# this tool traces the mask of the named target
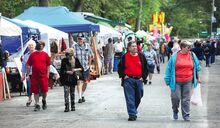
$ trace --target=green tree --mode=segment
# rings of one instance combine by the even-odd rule
[[[149,24],[151,24],[151,18],[153,13],[158,12],[162,10],[166,13],[166,17],[165,22],[175,27],[172,34],[184,37],[194,37],[201,31],[210,30],[211,18],[211,4],[212,0],[110,0],[112,1],[106,0],[0,0],[0,11],[4,17],[5,16],[12,18],[18,15],[28,8],[32,6],[65,6],[71,10],[69,11],[75,11],[90,12],[96,15],[101,16],[105,18],[108,18],[116,22],[129,23],[133,28],[137,30],[142,29],[146,29]],[[217,7],[217,11],[215,13],[216,21],[220,21],[220,0],[215,0],[215,6]],[[213,29],[215,31],[217,27],[220,27],[220,24],[215,23]]]
[[[39,6],[46,6],[46,8],[49,4],[49,1],[47,0],[38,0]]]
[[[26,9],[32,6],[36,6],[37,5],[37,1],[35,0],[0,0],[0,11],[2,14],[2,15],[7,17],[12,18],[18,15],[24,11]]]
[[[162,6],[161,9],[166,12],[166,21],[174,27],[173,35],[177,35],[181,37],[193,37],[197,36],[198,33],[203,30],[208,30],[210,25],[210,18],[211,16],[209,15],[211,11],[211,5],[210,1],[204,1],[196,0],[190,1],[192,0],[172,0],[168,1],[165,1]]]

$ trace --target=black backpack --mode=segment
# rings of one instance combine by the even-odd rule
[[[209,54],[210,49],[208,49],[210,48],[206,45],[204,49],[204,52],[206,55]]]

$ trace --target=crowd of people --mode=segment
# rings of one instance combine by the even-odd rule
[[[127,51],[121,58],[120,62],[118,66],[118,73],[121,80],[121,84],[124,89],[124,93],[126,101],[128,115],[129,115],[128,121],[135,121],[137,118],[137,109],[140,103],[143,96],[143,84],[152,84],[152,79],[155,69],[160,74],[160,63],[165,63],[165,56],[167,56],[167,62],[164,79],[167,86],[169,86],[171,91],[171,99],[173,114],[173,119],[176,120],[178,119],[179,107],[181,102],[182,117],[186,121],[190,121],[190,102],[193,88],[196,88],[198,84],[201,80],[199,76],[199,72],[201,69],[201,62],[204,61],[206,62],[206,67],[210,67],[210,64],[215,64],[215,55],[217,51],[217,43],[213,40],[207,40],[206,42],[200,41],[191,42],[186,40],[179,40],[175,39],[168,43],[163,40],[158,43],[157,41],[141,42],[136,39],[136,40],[129,42],[127,46]]]
[[[211,64],[215,63],[215,56],[217,47],[217,43],[213,40],[208,40],[205,42],[197,41],[192,43],[192,42],[185,40],[173,40],[166,43],[164,39],[159,42],[155,41],[144,41],[144,39],[132,39],[132,37],[128,37],[127,44],[123,43],[120,37],[116,42],[111,38],[108,39],[108,43],[103,47],[97,49],[103,65],[102,74],[108,74],[117,71],[121,80],[121,85],[123,88],[127,107],[127,111],[129,116],[128,121],[135,121],[137,118],[137,110],[144,93],[143,86],[148,84],[151,85],[153,76],[155,70],[160,74],[160,64],[167,62],[167,64],[164,78],[166,85],[170,87],[171,93],[171,100],[173,112],[173,119],[178,120],[179,105],[181,101],[182,118],[186,121],[190,121],[190,100],[192,89],[196,87],[197,83],[201,81],[199,75],[201,61],[206,61],[206,67],[210,67]],[[86,101],[85,97],[85,93],[89,79],[91,61],[94,59],[91,46],[87,43],[85,43],[85,36],[81,32],[77,36],[77,42],[73,44],[73,46],[65,50],[65,56],[61,62],[61,67],[59,72],[61,85],[64,87],[64,103],[65,107],[64,112],[75,111],[75,86],[77,87],[78,97],[78,103],[82,103]],[[45,43],[41,41],[37,42],[32,42],[28,44],[29,52],[24,57],[22,64],[22,75],[21,80],[27,80],[27,92],[28,100],[25,106],[29,106],[32,102],[32,94],[34,94],[35,106],[34,111],[38,111],[41,109],[39,101],[39,97],[42,96],[42,108],[43,110],[47,109],[47,104],[46,100],[48,89],[49,72],[51,61],[47,53],[43,51]],[[118,61],[118,63],[114,65],[114,61]],[[165,58],[167,55],[167,61]]]
[[[79,99],[78,98],[78,103],[82,103],[86,101],[85,96],[85,92],[87,85],[89,81],[90,67],[93,54],[91,47],[88,43],[85,43],[85,36],[80,32],[77,36],[77,42],[72,47],[65,50],[65,57],[61,61],[61,67],[59,73],[61,86],[63,86],[64,90],[64,103],[65,107],[64,112],[75,111],[75,86],[77,86],[77,90]],[[42,109],[45,110],[47,109],[47,103],[46,99],[48,90],[48,83],[50,72],[51,63],[51,59],[47,53],[43,51],[44,47],[45,47],[45,43],[41,41],[28,41],[28,47],[29,51],[24,55],[22,62],[22,74],[21,81],[27,80],[27,94],[28,98],[26,106],[30,106],[32,102],[32,94],[34,94],[35,106],[34,111],[38,111],[41,109],[39,101],[40,96],[42,96]],[[71,105],[71,110],[70,108]]]

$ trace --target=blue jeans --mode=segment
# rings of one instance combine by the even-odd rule
[[[212,54],[211,55],[211,64],[215,63],[215,53],[214,53]]]
[[[31,80],[30,79],[26,81],[27,85],[27,95],[28,97],[31,96],[30,88],[31,84]]]
[[[206,59],[206,66],[210,66],[209,65],[211,62],[211,56],[209,55],[205,55]]]
[[[137,115],[137,109],[141,101],[141,99],[143,96],[143,82],[141,80],[130,78],[128,78],[124,80],[124,86],[123,84],[124,89],[125,99],[126,99],[127,111],[129,116],[133,116],[133,117]]]

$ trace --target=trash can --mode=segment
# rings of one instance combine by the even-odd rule
[[[120,57],[114,57],[114,63],[113,68],[113,72],[117,72],[118,70],[118,66],[120,59]]]

